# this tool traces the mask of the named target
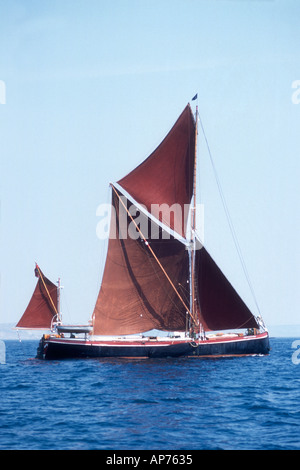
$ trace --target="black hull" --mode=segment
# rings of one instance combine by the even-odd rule
[[[104,343],[87,341],[74,341],[63,339],[42,339],[38,351],[37,357],[48,360],[58,359],[87,358],[103,358],[107,357],[122,358],[153,358],[176,357],[218,357],[268,354],[270,349],[269,342],[269,338],[267,334],[262,334],[251,337],[244,337],[241,339],[224,339],[200,341],[186,341],[162,343],[158,342],[153,343],[149,342],[138,342],[126,344],[118,344],[112,341]]]

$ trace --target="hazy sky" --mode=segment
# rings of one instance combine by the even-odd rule
[[[0,0],[0,188],[1,210],[1,307],[0,322],[17,322],[28,304],[36,282],[33,271],[36,260],[47,277],[55,282],[60,275],[63,284],[62,303],[65,322],[86,322],[91,316],[100,285],[107,244],[97,238],[97,206],[110,201],[109,182],[118,180],[148,156],[161,141],[191,98],[198,92],[200,114],[260,309],[267,324],[300,323],[299,255],[300,99],[300,54],[300,1],[209,0]],[[198,193],[205,210],[205,240],[208,250],[250,307],[256,311],[229,232],[203,138],[199,132]]]

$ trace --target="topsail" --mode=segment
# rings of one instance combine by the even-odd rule
[[[151,214],[180,235],[185,236],[187,232],[187,221],[189,213],[189,207],[193,194],[193,188],[195,156],[195,122],[190,105],[188,104],[170,131],[165,138],[152,154],[143,162],[126,176],[119,180],[118,183],[137,202],[144,205]],[[172,209],[170,220],[163,217],[164,211],[162,210],[164,206]]]

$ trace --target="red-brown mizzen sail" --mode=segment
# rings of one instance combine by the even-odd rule
[[[112,217],[107,257],[101,286],[93,315],[94,335],[111,335],[140,333],[154,328],[167,331],[178,330],[184,331],[186,327],[187,312],[185,307],[146,244],[150,243],[154,253],[165,271],[183,298],[188,299],[188,290],[189,268],[188,253],[184,244],[165,232],[144,214],[140,212],[139,217],[140,226],[147,226],[149,233],[156,231],[155,236],[150,236],[146,242],[139,235],[134,240],[128,233],[128,228],[132,222],[126,210],[118,201],[121,195],[131,213],[133,204],[119,192],[112,191]]]
[[[247,306],[238,294],[209,254],[204,247],[196,251],[196,285],[198,309],[199,318],[205,330],[218,330],[248,328],[259,328],[255,318]]]
[[[132,197],[137,202],[146,206],[148,211],[159,220],[181,235],[185,237],[189,206],[193,193],[194,164],[195,160],[195,122],[190,105],[187,105],[171,130],[165,138],[152,154],[143,162],[126,176],[119,180],[118,184],[124,188]],[[174,208],[170,220],[164,220],[158,206],[164,204]]]
[[[33,295],[23,315],[16,326],[16,328],[39,329],[50,329],[53,318],[57,315],[57,286],[44,276],[39,267],[36,265],[35,273],[38,279]]]

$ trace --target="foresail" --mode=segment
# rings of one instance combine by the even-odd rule
[[[38,267],[35,270],[37,276],[39,277],[33,294],[31,299],[23,315],[16,326],[16,328],[39,329],[50,329],[53,318],[57,313],[57,286],[44,276]]]
[[[164,273],[161,267],[162,266],[177,290],[184,299],[188,299],[188,283],[189,275],[188,252],[184,244],[177,240],[152,221],[143,213],[138,213],[136,220],[143,231],[148,231],[147,241],[141,238],[119,198],[122,197],[122,201],[131,214],[136,214],[136,207],[123,195],[114,189],[112,193],[112,214],[108,250],[102,283],[93,314],[93,334],[98,335],[105,335],[132,334],[147,331],[154,328],[167,331],[178,330],[184,331],[186,327],[187,312],[185,307]],[[155,258],[148,247],[147,243],[151,245]],[[160,265],[156,262],[155,256],[159,261]]]
[[[219,330],[249,328],[259,328],[255,318],[247,306],[238,294],[209,254],[204,247],[196,250],[196,283],[198,306],[198,312],[199,318],[205,330]]]
[[[128,192],[137,202],[146,206],[148,211],[159,220],[170,227],[182,236],[186,236],[187,223],[189,212],[189,207],[193,193],[194,164],[195,160],[195,122],[190,105],[188,104],[169,133],[157,148],[149,157],[130,173],[118,181],[118,184]],[[170,208],[170,217],[165,217],[164,207]]]

